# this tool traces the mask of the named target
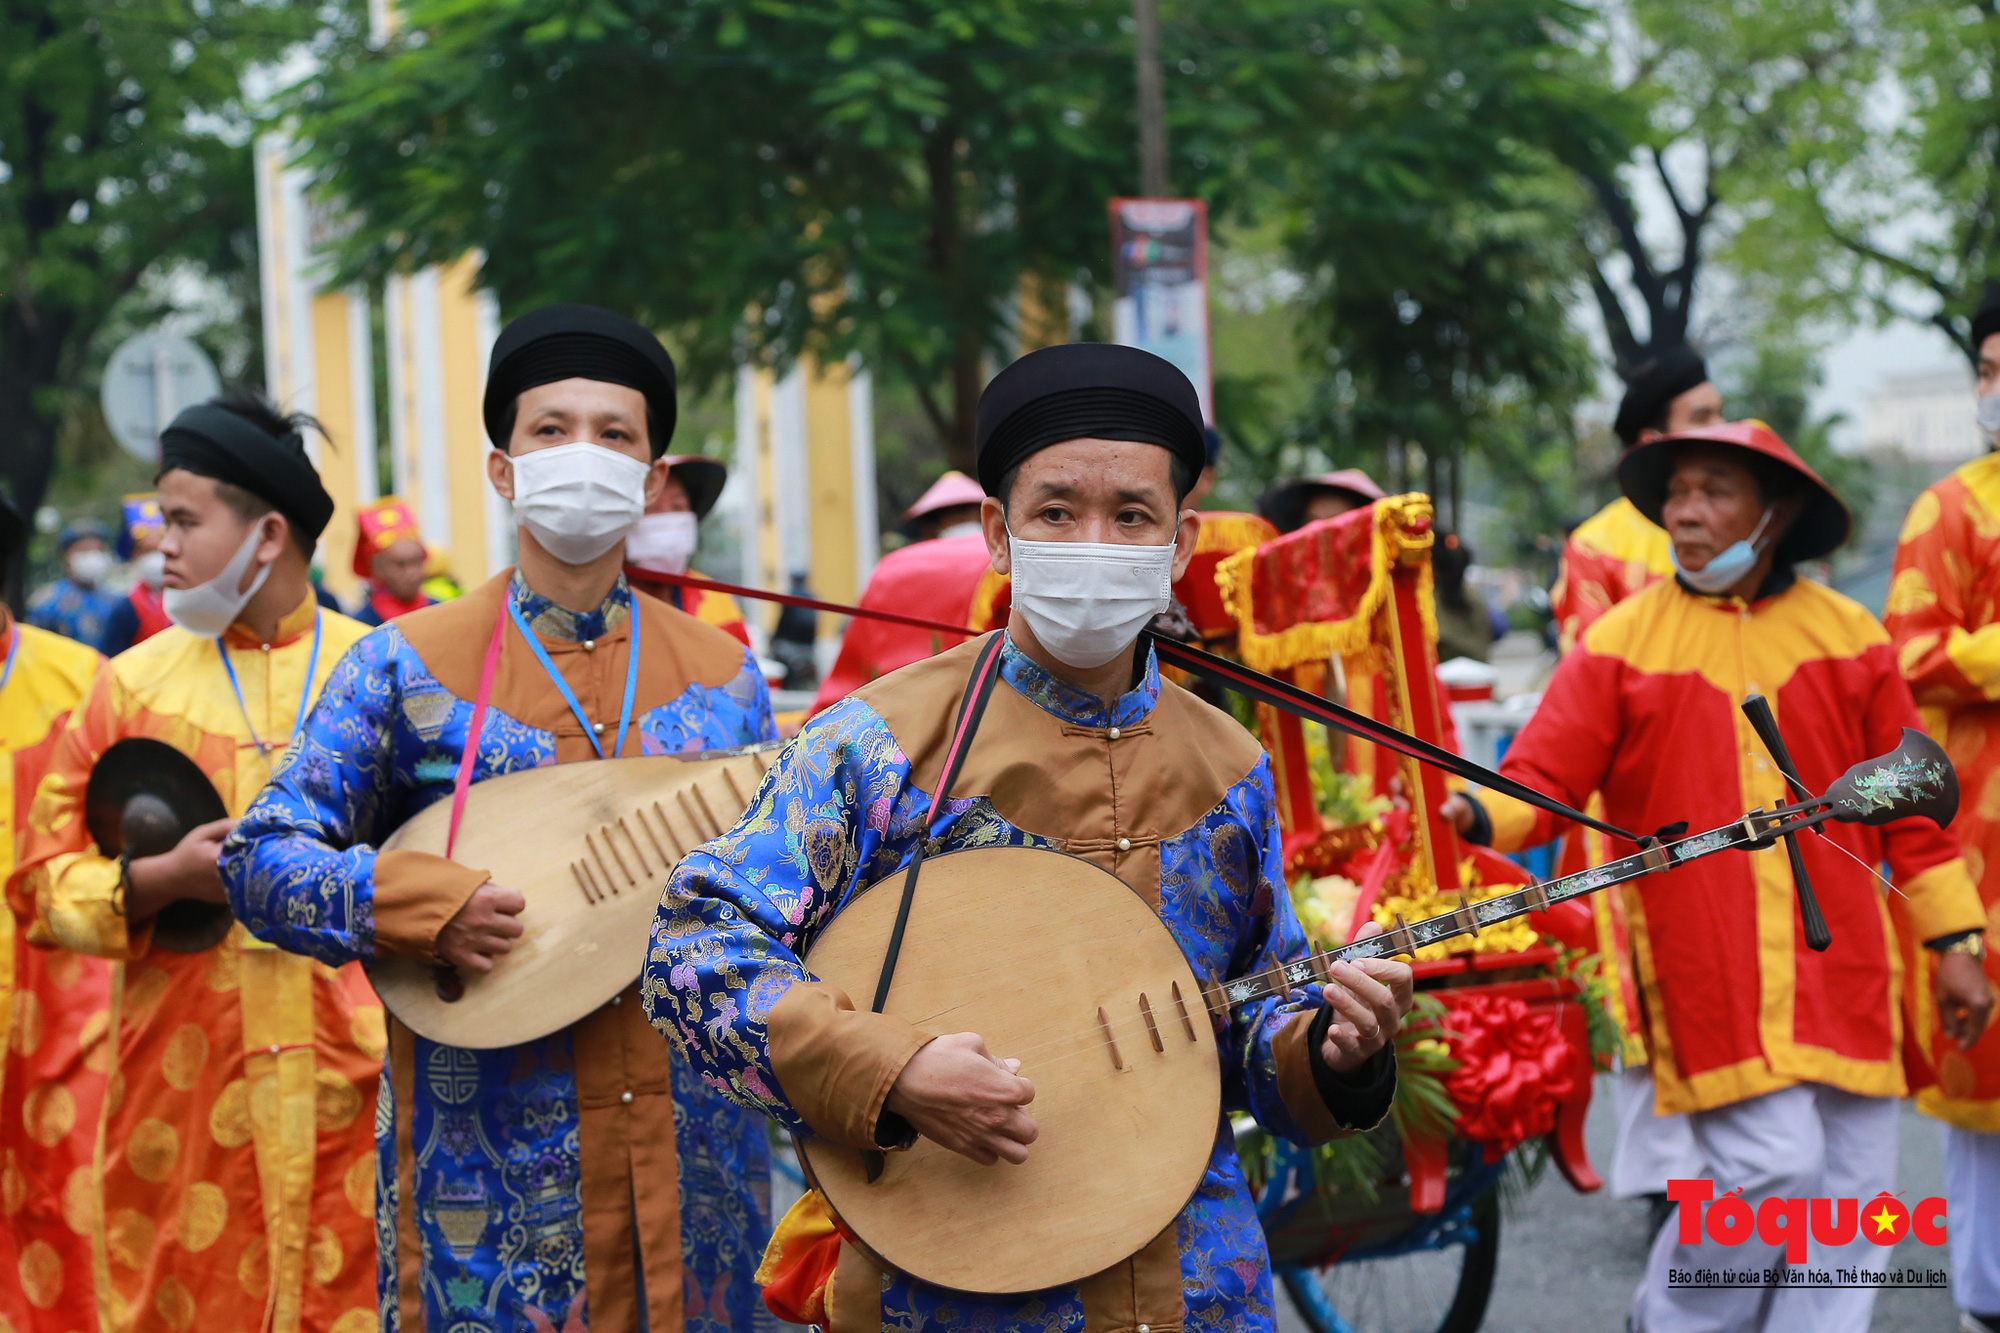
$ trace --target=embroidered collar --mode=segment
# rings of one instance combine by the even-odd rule
[[[594,610],[584,613],[573,612],[532,591],[517,568],[511,579],[508,594],[536,635],[549,639],[575,641],[604,638],[624,623],[629,613],[632,592],[622,572],[604,600]]]
[[[320,607],[316,596],[310,589],[300,604],[281,618],[275,634],[269,643],[270,647],[283,647],[310,633],[313,629]],[[225,643],[232,648],[257,648],[265,646],[263,641],[240,623],[230,625],[223,637]]]
[[[1024,697],[1052,715],[1076,725],[1093,727],[1132,726],[1148,717],[1157,702],[1161,686],[1157,664],[1150,644],[1147,650],[1142,677],[1134,687],[1118,697],[1108,710],[1097,696],[1053,675],[1018,649],[1009,636],[1002,650],[1001,674],[1004,680]]]

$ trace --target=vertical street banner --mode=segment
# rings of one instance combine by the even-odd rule
[[[1204,420],[1214,422],[1207,296],[1207,235],[1205,202],[1197,199],[1115,198],[1109,203],[1113,261],[1113,340],[1119,344],[1138,347],[1164,357],[1186,373],[1199,393]]]

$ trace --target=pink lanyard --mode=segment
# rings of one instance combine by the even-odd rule
[[[505,628],[508,622],[507,604],[504,600],[486,652],[475,698],[473,712],[454,783],[445,857],[451,859],[462,817],[489,700],[496,674]]]

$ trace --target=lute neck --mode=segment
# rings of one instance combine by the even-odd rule
[[[1783,833],[1804,831],[1834,816],[1833,807],[1817,800],[1747,814],[1741,819],[1700,834],[1664,842],[1648,839],[1637,853],[1544,883],[1533,884],[1475,903],[1464,895],[1458,908],[1411,924],[1398,919],[1394,928],[1294,962],[1230,980],[1207,990],[1206,997],[1216,1009],[1248,1003],[1274,995],[1288,995],[1295,987],[1328,983],[1332,963],[1382,957],[1413,956],[1419,949],[1478,931],[1645,875],[1663,872],[1724,850],[1765,848]]]

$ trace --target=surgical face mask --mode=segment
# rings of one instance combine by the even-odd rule
[[[1170,605],[1175,542],[1163,546],[1023,540],[1009,533],[1013,607],[1021,612],[1036,640],[1059,661],[1078,669],[1094,669],[1110,661],[1128,646],[1154,616]]]
[[[72,579],[84,587],[95,588],[110,571],[113,559],[109,552],[101,549],[92,549],[75,553],[68,561],[69,572]]]
[[[160,590],[164,582],[165,562],[165,554],[157,549],[139,555],[134,561],[132,567],[134,576],[139,582],[156,591]]]
[[[261,519],[251,530],[224,570],[213,578],[192,588],[163,590],[162,599],[165,612],[175,624],[201,637],[216,638],[223,634],[264,584],[272,568],[271,564],[261,566],[245,591],[237,591],[265,532]]]
[[[646,476],[650,465],[601,445],[585,441],[539,450],[511,458],[515,493],[513,505],[517,517],[543,547],[563,563],[582,566],[603,555],[628,534],[642,514]]]
[[[628,563],[649,570],[681,575],[687,571],[698,540],[698,519],[691,511],[643,514],[626,537],[626,559]]]
[[[1977,423],[1990,439],[2000,437],[2000,393],[1983,395],[1977,399],[1976,414]]]
[[[1743,579],[1756,564],[1759,548],[1757,544],[1770,520],[1771,511],[1768,507],[1750,537],[1736,542],[1715,556],[1700,571],[1690,571],[1681,565],[1677,552],[1670,550],[1674,570],[1686,584],[1703,593],[1722,594]]]
[[[941,539],[981,534],[982,528],[978,519],[969,519],[941,529],[937,535]]]

